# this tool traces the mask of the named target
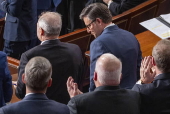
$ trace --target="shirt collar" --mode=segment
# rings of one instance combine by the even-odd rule
[[[112,26],[116,25],[113,23],[111,24],[110,24],[103,29],[105,29],[111,26]]]

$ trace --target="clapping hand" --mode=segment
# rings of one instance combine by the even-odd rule
[[[78,88],[78,87],[77,83],[74,83],[74,79],[71,77],[69,77],[67,81],[67,90],[70,96],[70,98],[71,98],[79,94],[83,94],[82,93]]]

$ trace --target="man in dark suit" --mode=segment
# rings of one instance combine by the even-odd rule
[[[36,33],[37,11],[37,1],[35,0],[0,0],[0,9],[3,9],[7,14],[5,23],[4,34],[4,39],[5,39],[4,43],[4,47],[3,51],[9,56],[13,57],[17,59],[20,59],[21,54],[26,51],[29,48],[30,40],[36,38]]]
[[[99,59],[97,60],[95,69],[94,73],[94,77],[93,79],[96,86],[96,87],[95,91],[87,93],[82,94],[80,90],[77,89],[77,84],[72,81],[74,81],[70,76],[67,82],[67,86],[69,94],[72,99],[69,101],[68,106],[70,110],[70,114],[139,114],[140,112],[140,95],[136,92],[130,90],[122,89],[119,87],[121,76],[122,65],[120,60],[112,54],[107,53],[102,55],[101,55]]]
[[[103,2],[105,2],[108,6],[109,10],[111,11],[112,15],[113,16],[123,13],[123,12],[128,10],[148,0],[112,0],[114,1],[110,0],[103,0]]]
[[[107,6],[101,3],[95,3],[85,7],[80,16],[80,18],[84,20],[88,32],[92,34],[96,39],[91,43],[90,48],[90,91],[93,91],[95,87],[94,84],[93,79],[93,75],[97,58],[101,56],[102,54],[107,53],[111,53],[113,54],[121,60],[123,65],[122,72],[122,79],[120,83],[121,88],[126,88],[131,89],[136,82],[139,75],[139,71],[141,60],[141,55],[140,46],[137,40],[133,34],[127,31],[120,29],[116,24],[115,26],[112,22],[112,16]]]
[[[37,24],[37,35],[41,42],[41,45],[35,47],[29,50],[22,54],[19,67],[19,74],[17,84],[16,92],[16,96],[19,98],[23,98],[25,95],[25,85],[22,81],[22,75],[24,71],[25,66],[30,59],[36,56],[42,56],[46,58],[51,62],[53,70],[52,74],[53,82],[52,86],[48,88],[46,94],[48,98],[59,102],[67,104],[70,98],[69,99],[69,94],[68,94],[66,85],[67,79],[69,76],[73,76],[77,83],[78,79],[82,74],[81,75],[82,61],[82,54],[80,49],[77,45],[69,43],[64,43],[57,39],[60,33],[61,27],[62,26],[61,15],[57,13],[53,12],[47,12],[42,15],[39,19],[38,23]]]
[[[55,12],[56,12],[56,8],[60,3],[62,0],[37,0],[37,20],[38,18],[42,12],[50,11]],[[29,48],[30,49],[40,44],[42,42],[37,38],[33,39],[32,38]]]
[[[139,92],[141,96],[141,100],[142,104],[141,109],[141,114],[169,114],[170,112],[170,40],[165,39],[160,41],[154,46],[152,53],[152,56],[145,57],[141,64],[140,74],[141,78],[137,83],[132,89],[133,90]]]
[[[40,113],[47,114],[69,114],[69,110],[67,106],[63,104],[48,99],[44,93],[46,92],[47,88],[51,86],[52,82],[51,73],[52,75],[52,67],[49,61],[43,57],[34,57],[36,58],[32,58],[27,64],[25,68],[25,72],[22,77],[22,81],[25,83],[26,87],[26,95],[23,100],[20,101],[16,103],[10,104],[0,109],[0,114],[10,114],[14,113],[19,114],[42,114]]]
[[[5,103],[10,102],[10,101],[12,97],[12,78],[9,71],[7,63],[7,58],[5,53],[0,51],[0,107],[1,107],[5,105]]]

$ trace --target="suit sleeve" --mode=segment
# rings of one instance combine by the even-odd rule
[[[109,52],[107,50],[101,42],[97,41],[94,42],[93,41],[90,47],[90,86],[89,91],[94,91],[95,87],[93,79],[95,68],[96,62],[99,57],[103,54]]]
[[[3,86],[3,90],[5,103],[10,101],[11,100],[13,91],[12,90],[12,77],[11,76],[8,68],[6,56],[4,56],[5,63],[4,66],[4,73]]]
[[[73,97],[68,103],[67,105],[70,111],[70,114],[77,114],[77,110],[76,103]]]
[[[25,97],[26,91],[26,87],[24,83],[22,81],[22,76],[25,70],[25,67],[28,62],[28,61],[27,57],[25,53],[23,53],[21,57],[20,62],[18,73],[18,77],[17,86],[15,93],[16,95],[19,99],[23,99]]]
[[[1,4],[0,8],[5,11],[9,14],[14,17],[18,17],[19,16],[22,9],[22,8],[24,1],[25,0],[11,0],[9,1],[11,2],[7,2],[10,0],[6,0],[4,1],[5,0],[0,0],[0,4]]]

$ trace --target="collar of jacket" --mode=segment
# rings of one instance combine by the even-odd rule
[[[164,73],[160,74],[154,78],[154,81],[164,79],[170,79],[170,72],[166,73]]]
[[[108,90],[116,90],[121,88],[118,86],[100,86],[98,87],[93,91],[95,91]]]

